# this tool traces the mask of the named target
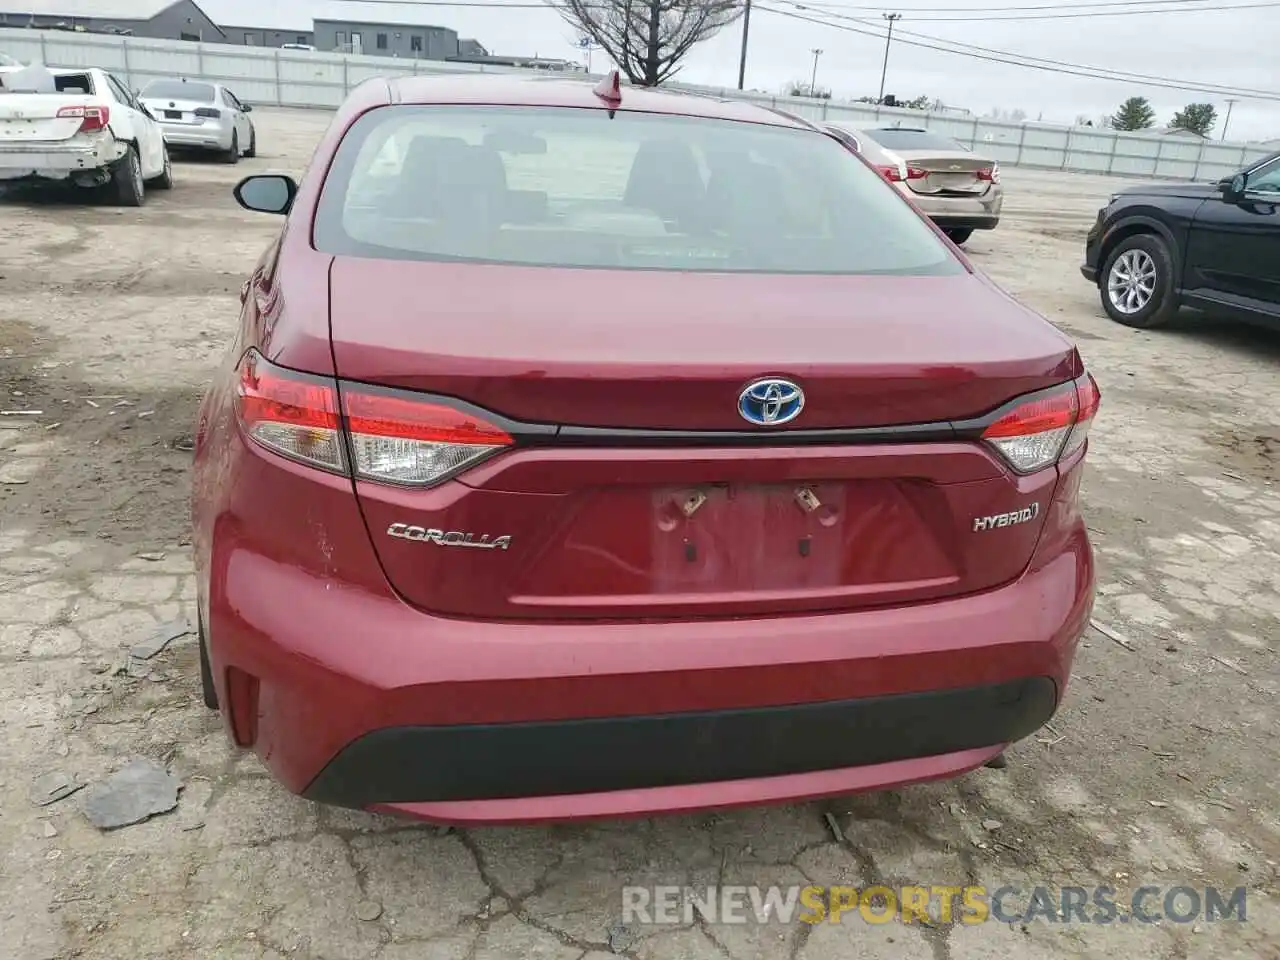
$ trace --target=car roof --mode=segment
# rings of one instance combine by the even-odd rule
[[[530,106],[598,108],[608,105],[594,94],[598,80],[524,76],[507,74],[471,74],[427,77],[404,77],[387,80],[392,103],[409,104],[466,104],[500,106]],[[620,110],[747,122],[810,130],[815,129],[805,122],[754,104],[701,94],[631,86],[623,83]]]

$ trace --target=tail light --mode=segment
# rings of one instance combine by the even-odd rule
[[[56,118],[79,118],[81,122],[78,132],[85,133],[98,131],[106,128],[110,120],[110,112],[109,107],[102,105],[77,105],[62,107],[57,111]]]
[[[430,486],[513,444],[507,431],[470,412],[397,392],[278,369],[251,349],[241,362],[237,409],[242,429],[256,443],[289,459],[336,473],[397,485]],[[345,427],[351,455],[342,434]]]
[[[980,168],[976,173],[977,180],[990,182],[996,184],[1000,183],[1000,174],[998,162],[990,167]]]
[[[265,448],[293,460],[336,473],[347,473],[338,410],[336,384],[331,380],[299,374],[278,368],[266,361],[255,351],[249,351],[241,361],[237,409],[241,425],[248,436]]]
[[[1052,465],[1081,448],[1086,440],[1089,426],[1100,405],[1100,393],[1092,376],[1087,373],[1078,380],[1014,404],[983,431],[982,438],[997,450],[1015,471],[1022,474],[1032,473]]]
[[[218,108],[201,107],[194,110],[193,114],[199,117],[216,119],[221,117],[221,112]]]
[[[355,471],[358,477],[390,483],[421,486],[438,482],[510,445],[513,439],[503,430],[480,417],[451,407],[344,383],[342,390],[342,406],[351,442]]]
[[[885,165],[876,167],[887,180],[894,182],[902,182],[906,180],[915,180],[927,177],[927,172],[919,168],[907,166],[904,175],[901,169],[895,165]]]

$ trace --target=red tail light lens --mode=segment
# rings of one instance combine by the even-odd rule
[[[80,118],[81,122],[78,132],[83,133],[98,131],[106,128],[110,121],[110,112],[109,107],[102,105],[77,105],[60,108],[56,114],[57,118]]]
[[[193,112],[195,116],[206,118],[212,118],[216,119],[221,117],[221,110],[214,108],[202,107],[194,110]]]
[[[992,166],[979,169],[976,173],[977,180],[984,181],[998,184],[1000,181],[1000,175],[998,163]]]
[[[904,173],[903,169],[895,165],[883,165],[876,168],[886,179],[892,182],[902,182],[906,180],[915,180],[927,177],[927,171],[911,166],[907,166]]]
[[[1100,408],[1100,391],[1093,377],[1087,373],[1076,381],[1079,409],[1076,422],[1064,446],[1060,459],[1064,459],[1079,450],[1085,444],[1090,426]]]
[[[982,438],[997,450],[1015,471],[1026,474],[1046,468],[1083,445],[1089,424],[1098,410],[1100,395],[1092,377],[1086,374],[1078,380],[1014,405],[983,431]]]
[[[350,446],[350,462],[357,477],[392,484],[422,486],[435,484],[513,444],[513,438],[502,428],[473,413],[436,402],[425,401],[408,394],[293,372],[270,364],[254,349],[241,360],[236,408],[242,428],[252,440],[277,454],[327,471],[349,475],[347,445],[341,433],[345,427]]]
[[[336,473],[346,473],[335,384],[326,380],[283,370],[267,362],[255,351],[249,351],[241,361],[237,400],[237,411],[242,428],[249,437],[264,447],[290,459]]]
[[[511,445],[513,441],[508,433],[479,416],[451,407],[344,383],[342,390],[342,406],[350,438],[356,475],[363,478],[389,483],[420,486],[436,483]]]

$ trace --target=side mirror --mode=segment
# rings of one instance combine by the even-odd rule
[[[1222,180],[1219,185],[1226,200],[1231,201],[1236,201],[1242,198],[1245,194],[1247,187],[1247,174],[1240,173],[1231,178]]]
[[[253,108],[251,104],[241,102],[241,107],[243,112],[247,113],[252,112]]]
[[[298,187],[292,178],[282,175],[255,175],[243,179],[234,189],[233,194],[240,205],[250,211],[281,215],[288,213],[296,196]]]

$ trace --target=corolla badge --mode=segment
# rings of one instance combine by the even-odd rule
[[[438,546],[509,550],[512,539],[511,535],[503,535],[491,538],[489,534],[477,535],[470,532],[456,531],[446,531],[401,523],[392,523],[386,532],[389,536],[401,539],[434,544]]]
[[[791,380],[772,378],[756,380],[747,386],[740,395],[738,405],[740,415],[751,424],[772,426],[785,424],[795,419],[803,409],[805,398],[802,389]]]

